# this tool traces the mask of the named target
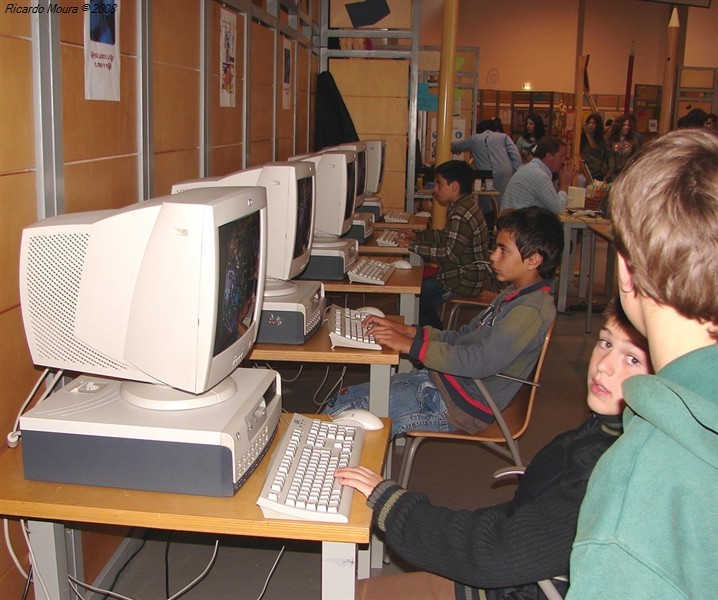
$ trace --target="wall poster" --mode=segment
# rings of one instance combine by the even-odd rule
[[[236,14],[230,11],[220,8],[220,107],[235,107],[236,77]]]
[[[88,8],[84,12],[85,89],[85,100],[91,100],[120,101],[120,0],[93,0],[84,5]]]

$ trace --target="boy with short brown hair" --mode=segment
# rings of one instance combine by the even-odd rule
[[[718,590],[718,378],[718,278],[715,263],[718,252],[718,136],[704,128],[671,132],[648,144],[611,189],[610,207],[618,264],[621,301],[628,316],[637,329],[646,335],[656,375],[635,377],[625,383],[624,435],[595,467],[581,511],[571,559],[569,598],[585,600],[623,597],[635,599],[703,598]]]

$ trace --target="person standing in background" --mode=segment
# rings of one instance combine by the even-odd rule
[[[471,151],[473,170],[487,170],[492,172],[493,186],[495,190],[499,192],[497,203],[500,207],[504,191],[512,175],[521,165],[521,157],[516,146],[509,136],[496,130],[496,122],[491,119],[484,119],[477,126],[476,133],[468,138],[451,144],[452,153]]]

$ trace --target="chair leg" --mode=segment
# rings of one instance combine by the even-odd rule
[[[447,325],[447,330],[454,330],[456,325],[461,307],[461,304],[454,304],[451,309]]]

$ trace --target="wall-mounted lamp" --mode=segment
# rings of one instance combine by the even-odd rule
[[[531,90],[532,88],[532,84],[529,82],[527,82],[522,84],[522,88],[525,90]]]

